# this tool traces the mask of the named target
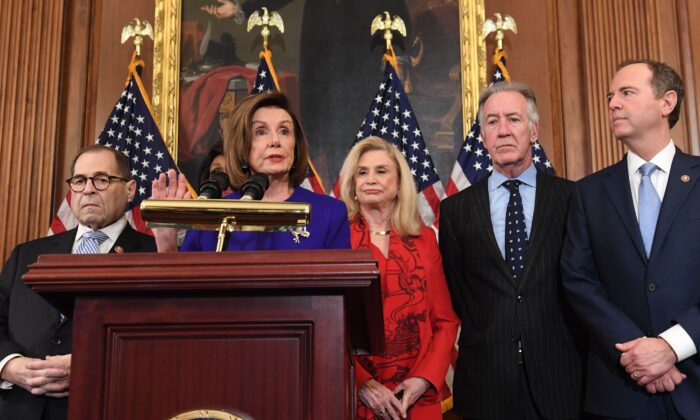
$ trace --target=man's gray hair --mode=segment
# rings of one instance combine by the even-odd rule
[[[497,93],[504,92],[516,92],[521,94],[526,99],[527,105],[527,116],[531,126],[539,122],[539,116],[537,108],[535,95],[532,89],[526,84],[518,82],[499,82],[491,85],[481,92],[478,104],[479,108],[477,117],[479,122],[482,127],[484,126],[483,115],[483,106],[490,96]]]

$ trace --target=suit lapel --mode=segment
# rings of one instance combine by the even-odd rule
[[[144,252],[142,244],[141,236],[127,223],[124,229],[113,245],[109,252],[110,253],[114,253],[119,249],[118,253],[125,252]]]
[[[551,225],[548,221],[551,221],[553,212],[557,207],[552,205],[553,197],[553,190],[551,180],[549,176],[538,171],[537,178],[535,204],[530,235],[523,273],[522,281],[519,282],[519,290],[527,282],[530,269],[538,255]]]
[[[486,247],[488,255],[492,257],[498,268],[505,277],[514,285],[516,284],[512,277],[512,274],[506,265],[497,243],[494,233],[491,218],[488,190],[488,178],[471,187],[476,189],[475,198],[475,210],[476,224],[479,236]]]
[[[71,254],[73,246],[77,232],[77,227],[68,231],[58,234],[52,236],[52,242],[50,243],[51,249],[50,253],[63,254]]]
[[[655,232],[649,262],[653,259],[657,253],[667,234],[677,214],[688,195],[692,190],[700,175],[700,171],[695,161],[688,155],[683,153],[677,148],[676,153],[673,160]],[[689,178],[685,183],[681,179],[686,174]]]
[[[634,208],[631,195],[629,177],[627,167],[627,159],[625,155],[621,161],[609,168],[607,175],[609,176],[604,182],[605,188],[621,222],[627,231],[634,246],[643,261],[647,261],[646,253],[639,228],[639,225]]]

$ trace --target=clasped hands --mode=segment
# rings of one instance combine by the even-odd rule
[[[401,382],[393,391],[377,381],[373,379],[366,381],[358,392],[358,395],[364,404],[372,410],[377,416],[396,420],[407,417],[407,411],[416,401],[422,395],[431,387],[430,382],[423,378],[419,377],[410,377]],[[403,395],[400,400],[395,395],[403,391]]]
[[[12,383],[26,390],[32,394],[37,396],[44,395],[50,397],[60,398],[69,396],[69,387],[71,360],[71,354],[66,355],[46,356],[45,360],[21,356],[11,359],[4,367],[2,371],[2,379]]]
[[[616,349],[622,352],[620,363],[632,380],[652,394],[659,392],[672,392],[687,376],[676,369],[677,356],[668,343],[663,338],[655,338],[641,337],[628,342],[615,344]]]

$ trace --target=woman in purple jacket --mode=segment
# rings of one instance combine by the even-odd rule
[[[240,199],[240,187],[253,173],[264,173],[269,179],[269,186],[261,200],[275,202],[301,202],[310,203],[312,208],[311,220],[307,228],[309,235],[296,239],[290,232],[231,232],[227,242],[226,250],[292,250],[315,249],[342,249],[350,247],[349,230],[346,207],[340,200],[306,190],[300,185],[307,178],[309,157],[307,141],[298,119],[293,113],[286,97],[279,92],[249,96],[239,104],[231,117],[229,129],[224,141],[224,154],[226,158],[226,170],[236,191],[225,198]],[[187,251],[215,251],[217,232],[189,230],[180,250]],[[166,189],[166,175],[161,173],[160,178],[152,183],[153,198],[185,198],[190,195],[186,191],[184,177],[180,175],[177,188]],[[154,229],[159,252],[173,251],[177,250],[176,235],[172,229]],[[174,172],[168,175],[174,177]]]

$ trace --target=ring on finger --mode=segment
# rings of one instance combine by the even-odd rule
[[[379,411],[378,412],[377,414],[381,417],[384,417],[387,413],[386,409],[383,409]]]
[[[641,379],[637,376],[636,372],[632,372],[631,377],[633,378],[631,379],[637,380]]]

